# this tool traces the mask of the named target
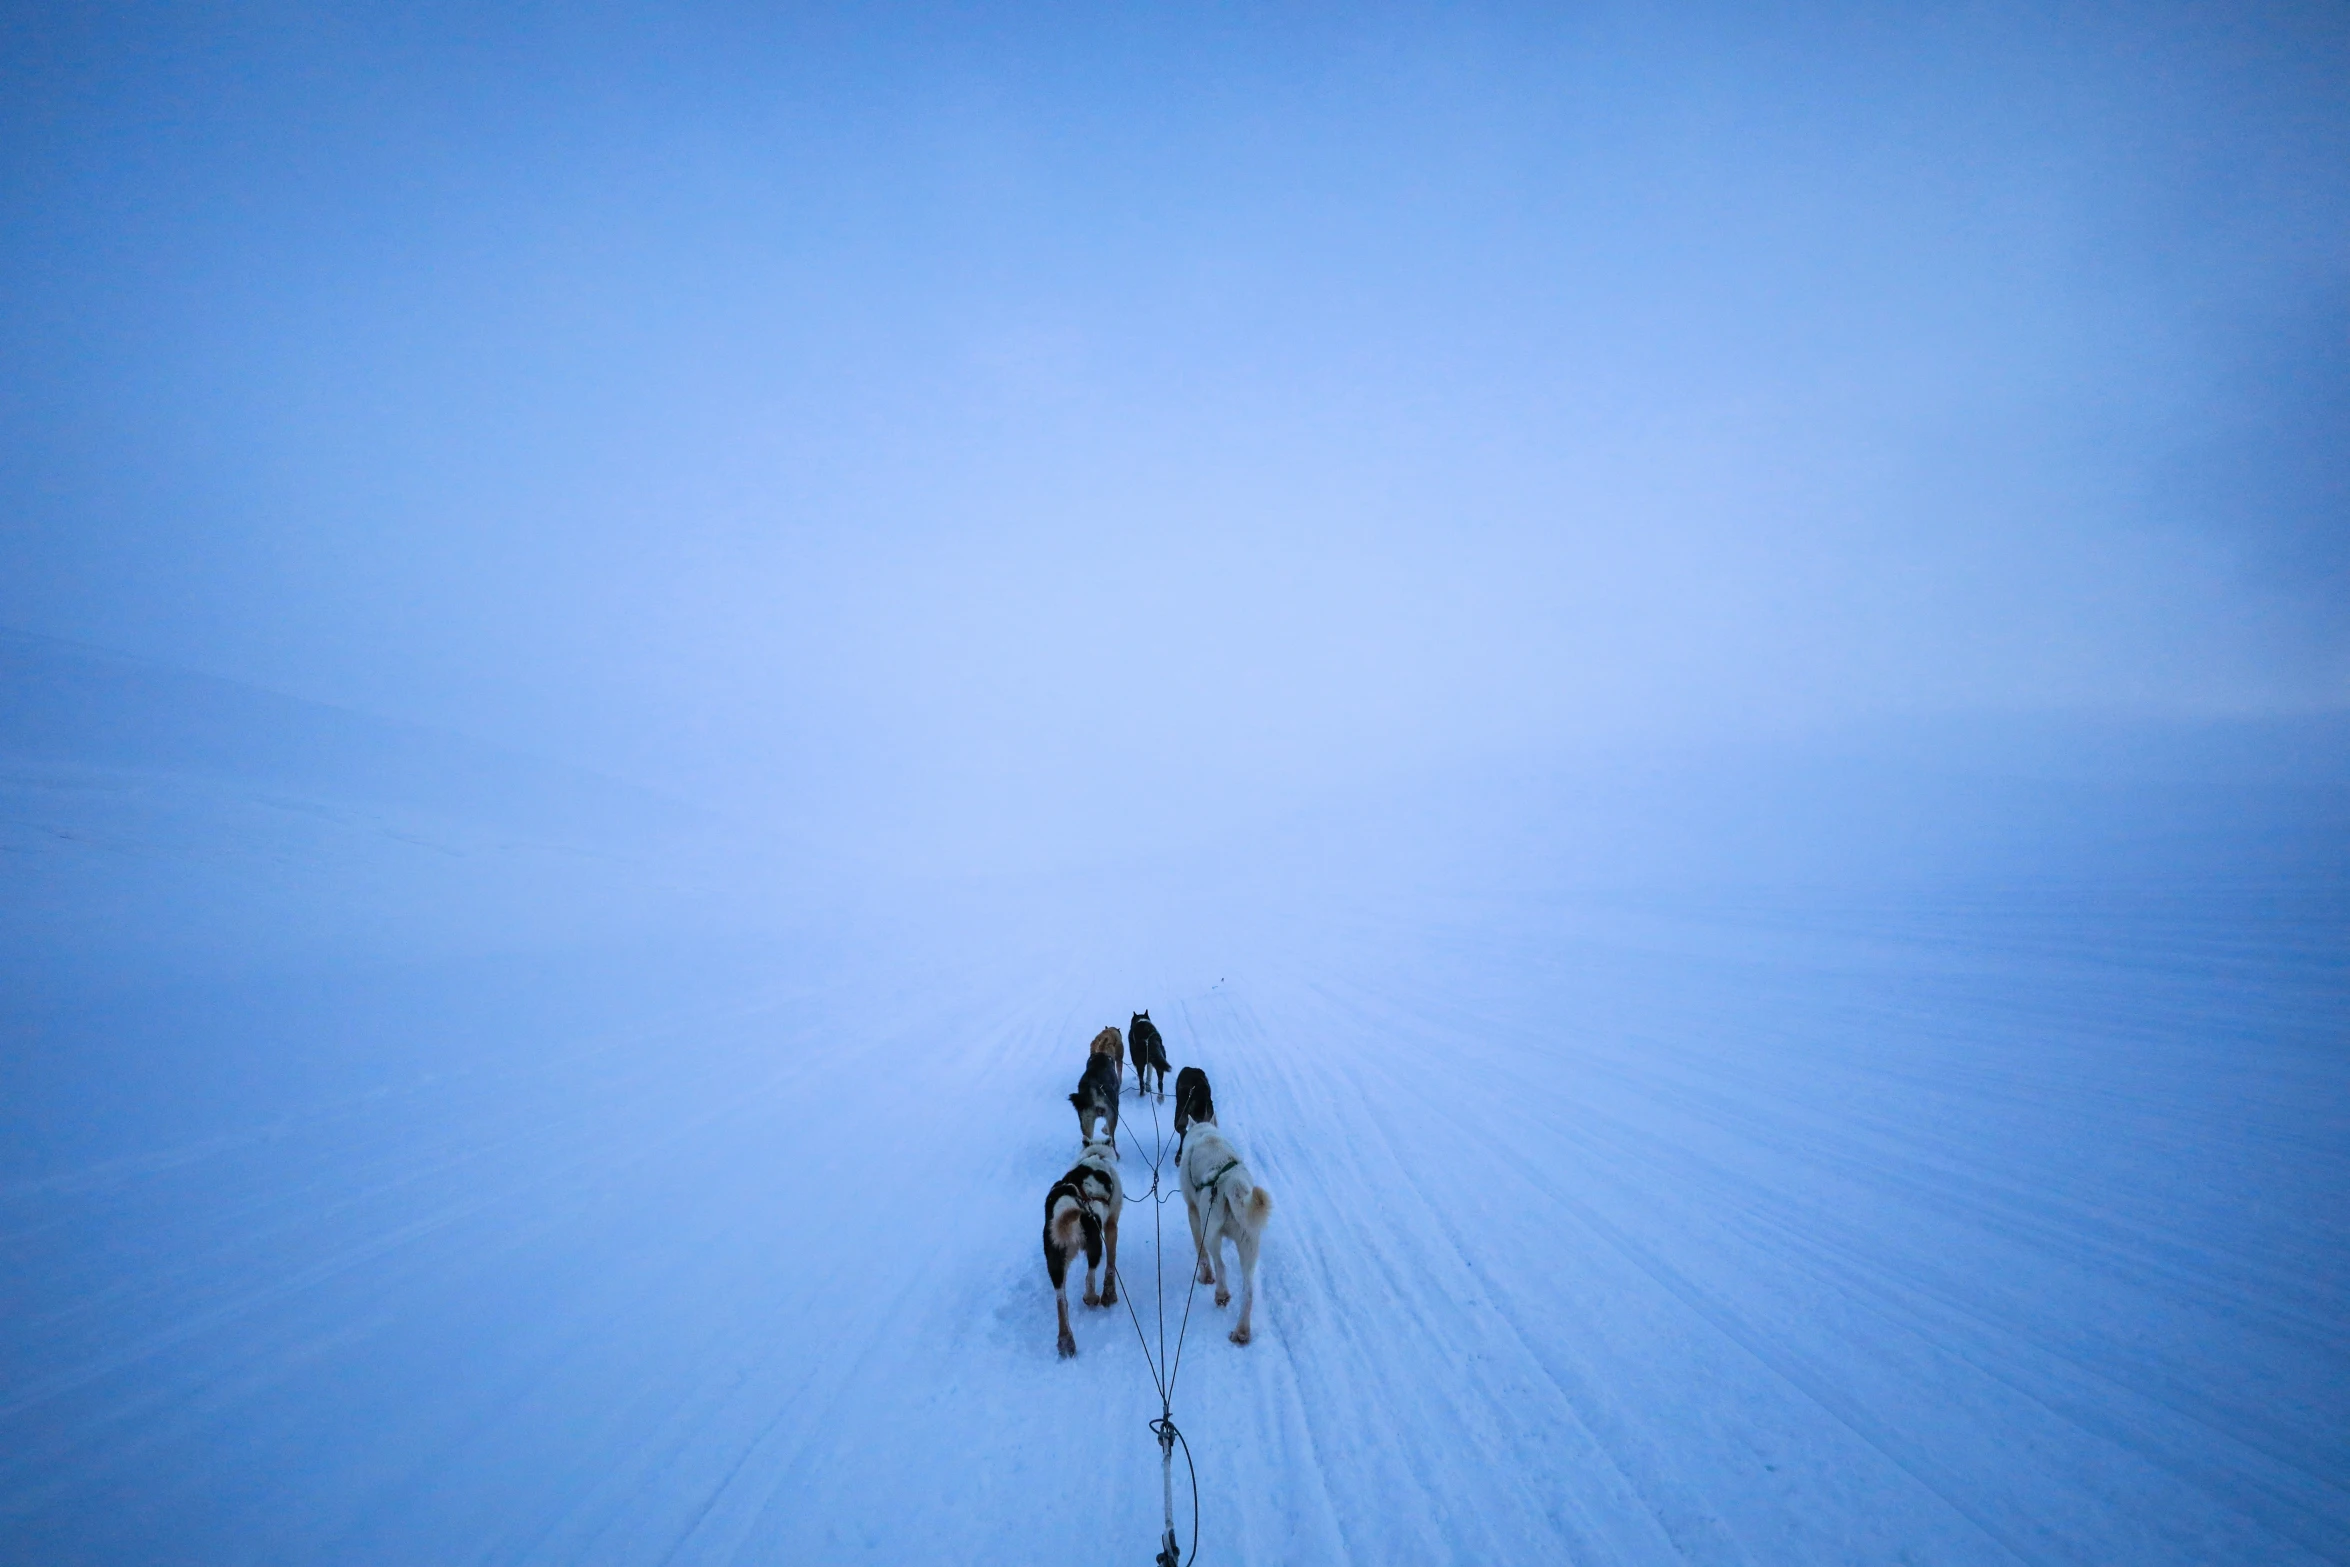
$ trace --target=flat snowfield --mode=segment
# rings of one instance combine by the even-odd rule
[[[8,1269],[0,1332],[0,1557],[32,1563],[1147,1563],[1161,1523],[1153,1385],[1127,1309],[1077,1311],[1078,1358],[1058,1361],[1039,1238],[1043,1193],[1078,1147],[1067,1097],[1095,1029],[1150,1006],[1176,1063],[1211,1073],[1224,1128],[1274,1195],[1253,1345],[1235,1348],[1205,1289],[1192,1298],[1173,1404],[1197,1466],[1202,1563],[2350,1562],[2350,1088],[2346,927],[2338,897],[2038,893],[1857,900],[1455,900],[1177,963],[1148,940],[954,962],[899,950],[764,955],[631,977],[627,955],[431,965],[301,986],[263,978],[18,1010],[11,1049],[30,1062],[106,1039],[195,1040],[220,1061],[207,1107],[137,1093],[138,1056],[88,1068],[126,1133],[77,1132],[54,1060],[0,1196]],[[1161,1285],[1171,1345],[1185,1305],[1189,1243],[1179,1197],[1160,1212],[1161,1274],[1147,1201],[1125,1210],[1121,1272],[1155,1351]],[[1159,1136],[1130,1079],[1121,1139],[1128,1190],[1145,1193]],[[239,1086],[240,1063],[301,1057],[363,1059],[292,1088]]]

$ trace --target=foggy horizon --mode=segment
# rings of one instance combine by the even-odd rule
[[[2175,718],[2340,711],[2349,700],[2350,31],[2337,11],[2279,7],[2244,12],[1741,16],[1707,9],[1257,19],[687,14],[656,27],[619,17],[26,15],[8,44],[9,548],[0,623],[500,743],[753,819],[857,838],[916,821],[940,844],[1033,817],[1164,840],[1190,809],[1289,809],[1354,781],[1581,751],[1780,738],[1945,715],[2085,713]]]

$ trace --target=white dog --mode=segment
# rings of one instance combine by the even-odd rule
[[[1222,1269],[1222,1240],[1231,1237],[1241,1265],[1242,1289],[1239,1319],[1229,1338],[1242,1346],[1250,1341],[1255,1274],[1261,1237],[1273,1207],[1271,1193],[1257,1183],[1211,1118],[1191,1118],[1180,1167],[1183,1190],[1199,1260],[1199,1281],[1216,1284],[1215,1303],[1221,1308],[1229,1303],[1228,1273]]]

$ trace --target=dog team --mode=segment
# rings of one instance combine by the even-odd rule
[[[1087,1263],[1083,1301],[1088,1306],[1115,1306],[1118,1226],[1123,1203],[1116,1139],[1127,1049],[1131,1043],[1138,1095],[1154,1092],[1164,1099],[1167,1062],[1161,1034],[1145,1011],[1133,1013],[1125,1038],[1115,1026],[1106,1027],[1092,1040],[1083,1076],[1069,1098],[1077,1113],[1083,1150],[1075,1165],[1053,1185],[1046,1196],[1043,1249],[1058,1312],[1058,1350],[1063,1359],[1075,1355],[1065,1284],[1068,1270],[1081,1251]],[[1197,1282],[1215,1285],[1214,1303],[1221,1309],[1231,1301],[1222,1243],[1229,1236],[1239,1259],[1242,1306],[1230,1339],[1238,1345],[1249,1343],[1256,1268],[1261,1237],[1272,1210],[1272,1197],[1254,1178],[1218,1127],[1208,1078],[1201,1069],[1187,1065],[1176,1077],[1174,1120],[1179,1139],[1177,1162],[1196,1253]]]

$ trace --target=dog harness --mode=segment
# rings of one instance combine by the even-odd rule
[[[1098,1171],[1089,1171],[1087,1177],[1081,1180],[1063,1179],[1047,1195],[1047,1214],[1061,1193],[1066,1191],[1077,1200],[1081,1208],[1098,1222],[1106,1222],[1112,1194],[1106,1190],[1095,1196],[1088,1189],[1088,1182],[1099,1182],[1106,1186],[1109,1179]]]
[[[1200,1183],[1199,1189],[1213,1194],[1224,1175],[1242,1162],[1236,1156],[1229,1159],[1205,1181]]]

